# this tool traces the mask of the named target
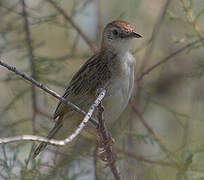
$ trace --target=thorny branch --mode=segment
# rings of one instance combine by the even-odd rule
[[[98,107],[98,115],[99,125],[98,132],[100,140],[99,147],[105,149],[103,150],[105,151],[98,155],[104,160],[104,158],[111,170],[116,180],[120,180],[121,179],[120,174],[116,166],[116,155],[113,151],[113,140],[110,134],[107,130],[105,125],[105,121],[103,115],[104,109],[101,103],[100,103]]]
[[[68,106],[72,107],[75,111],[80,113],[84,115],[86,115],[86,112],[82,110],[77,106],[64,98],[60,96],[60,95],[53,91],[48,88],[31,77],[22,72],[19,71],[15,68],[17,67],[10,66],[2,61],[0,59],[0,65],[17,74],[18,75],[19,75],[23,78],[29,81],[33,84],[34,84],[41,89],[49,94],[53,96]],[[96,127],[98,126],[98,122],[95,119],[91,118],[90,120]]]
[[[91,41],[82,31],[67,13],[54,1],[52,0],[46,0],[63,16],[66,19],[78,33],[83,39],[87,44],[93,52],[97,52],[98,51],[98,47],[91,42]]]
[[[78,127],[75,131],[75,132],[65,139],[63,140],[48,139],[43,137],[39,136],[26,135],[13,137],[5,138],[0,138],[0,144],[8,143],[25,140],[30,141],[35,141],[46,142],[50,144],[55,145],[63,146],[71,142],[83,129],[87,124],[89,120],[93,114],[96,108],[101,102],[105,96],[106,92],[103,88],[99,94],[98,96],[94,102],[90,107],[88,113],[86,113],[84,118],[82,122],[80,123]]]
[[[31,75],[32,78],[37,79],[36,75],[35,64],[35,59],[34,57],[32,44],[31,39],[31,34],[29,26],[28,15],[26,8],[26,5],[24,0],[21,0],[22,6],[22,14],[24,21],[24,26],[26,37],[26,43],[28,48],[29,58],[30,65]],[[37,107],[37,97],[36,86],[33,84],[32,83],[31,89],[32,95],[31,93],[32,99],[32,125],[34,134],[36,134],[37,127],[36,126],[36,121],[37,111],[36,113]]]

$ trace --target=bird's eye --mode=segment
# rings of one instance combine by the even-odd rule
[[[118,30],[117,29],[113,29],[113,33],[114,35],[118,35]]]

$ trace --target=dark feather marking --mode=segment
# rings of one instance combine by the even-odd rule
[[[101,52],[97,54],[91,57],[79,70],[73,77],[70,83],[63,96],[65,98],[69,99],[69,95],[72,99],[77,98],[81,98],[82,102],[83,100],[83,96],[87,95],[91,97],[93,94],[95,95],[97,89],[103,87],[103,89],[105,85],[111,77],[111,70],[110,70],[112,61],[115,57],[115,55],[110,55],[110,52],[108,57],[103,55],[108,53]],[[60,102],[58,105],[54,114],[54,119],[68,111],[71,110]]]

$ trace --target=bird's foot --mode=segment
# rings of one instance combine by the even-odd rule
[[[117,157],[117,156],[115,152],[113,152],[113,145],[115,142],[114,138],[110,135],[110,134],[109,132],[106,140],[105,140],[102,138],[100,138],[99,142],[98,151],[98,155],[101,160],[107,163],[107,166],[112,163],[116,161]]]

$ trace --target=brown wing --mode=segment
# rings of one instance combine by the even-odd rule
[[[105,87],[106,82],[110,79],[111,75],[110,71],[108,67],[108,60],[103,55],[103,53],[98,53],[90,58],[79,70],[73,77],[70,83],[63,96],[65,98],[83,109],[84,109],[85,104],[87,106],[92,103],[93,103],[97,89],[101,87]],[[63,114],[72,110],[71,108],[67,106],[60,102],[59,103],[54,114],[54,119]]]

